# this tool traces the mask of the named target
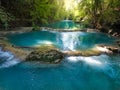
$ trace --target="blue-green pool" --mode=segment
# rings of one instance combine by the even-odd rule
[[[110,56],[103,55],[99,56],[85,57],[78,56],[80,57],[67,57],[63,60],[61,64],[57,65],[48,65],[42,64],[35,62],[36,63],[24,62],[11,67],[5,68],[1,68],[0,71],[0,90],[120,90],[120,62],[119,60],[120,56]]]
[[[82,56],[73,56],[65,57],[63,61],[59,64],[55,65],[50,64],[50,65],[46,64],[42,64],[38,62],[20,62],[20,60],[14,56],[11,52],[5,51],[3,51],[0,47],[0,90],[120,90],[120,55],[110,55],[110,56],[103,54],[99,56],[84,57]],[[102,33],[97,33],[77,32],[60,32],[40,31],[35,31],[33,32],[25,33],[21,34],[17,34],[9,35],[8,37],[10,42],[15,45],[20,46],[33,46],[31,47],[42,45],[51,44],[57,47],[61,50],[84,50],[89,49],[93,47],[97,44],[114,44],[114,38],[113,38]]]
[[[57,32],[53,31],[55,32],[49,31],[34,31],[32,32],[20,34],[15,34],[8,36],[10,42],[15,45],[20,46],[29,46],[33,47],[46,44],[50,45],[51,44],[63,50],[80,50],[78,49],[82,50],[89,49],[93,47],[97,44],[114,44],[114,38],[111,37],[107,35],[106,34],[93,32],[94,33],[82,32]]]

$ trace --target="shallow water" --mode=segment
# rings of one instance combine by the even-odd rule
[[[37,62],[21,62],[21,64],[17,58],[17,61],[15,56],[10,52],[6,51],[2,51],[1,47],[0,49],[0,90],[120,90],[120,55],[113,55],[109,56],[105,55],[87,57],[79,56],[75,56],[65,57],[65,58],[61,63],[56,65],[52,64],[48,65],[49,64],[44,64]],[[57,47],[61,50],[82,50],[89,49],[93,47],[97,44],[114,44],[114,38],[110,37],[105,34],[99,33],[74,32],[59,32],[39,31],[35,31],[33,32],[25,33],[21,34],[17,34],[9,35],[8,37],[10,42],[18,46],[37,46],[47,44],[51,44]]]

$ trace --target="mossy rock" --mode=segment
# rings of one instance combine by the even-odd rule
[[[37,61],[49,63],[58,63],[64,58],[64,54],[55,48],[51,46],[42,46],[37,49],[33,51],[27,56],[26,60],[29,61]]]

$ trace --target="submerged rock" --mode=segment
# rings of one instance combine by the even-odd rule
[[[26,60],[29,61],[39,61],[49,63],[58,63],[64,58],[64,54],[55,48],[48,46],[42,46],[40,47],[36,50],[33,51],[27,56]]]

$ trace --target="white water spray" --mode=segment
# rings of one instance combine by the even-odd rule
[[[11,52],[7,51],[3,51],[1,47],[0,48],[0,68],[5,68],[15,65],[20,62],[19,59],[16,58]]]
[[[70,50],[74,51],[77,45],[78,46],[80,44],[79,35],[78,31],[77,33],[75,32],[66,32],[68,33],[64,32],[62,33],[61,34],[61,41],[63,46],[63,50]]]
[[[99,56],[92,56],[88,57],[80,56],[73,56],[67,57],[67,60],[71,62],[76,62],[74,63],[81,61],[87,65],[91,66],[91,68],[97,69],[97,70],[106,74],[112,78],[115,78],[116,76],[116,72],[112,66],[112,65],[109,59],[110,59],[109,56],[105,55],[101,55]]]

